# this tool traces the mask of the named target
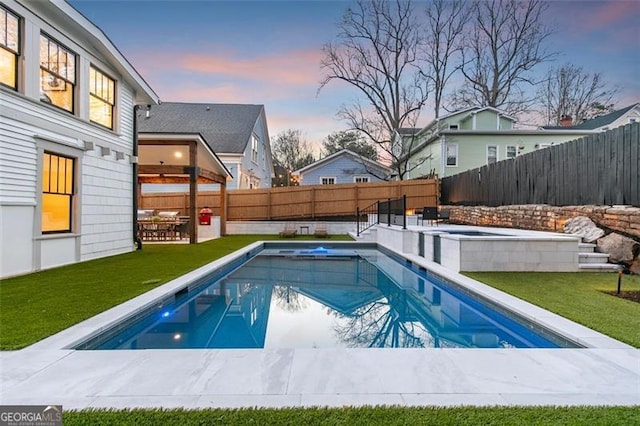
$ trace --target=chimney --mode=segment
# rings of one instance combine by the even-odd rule
[[[560,125],[563,127],[568,127],[572,126],[572,117],[564,115],[560,120]]]

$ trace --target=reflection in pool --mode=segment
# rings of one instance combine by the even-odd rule
[[[283,348],[390,347],[413,348],[436,347],[554,347],[571,345],[554,337],[534,332],[531,325],[517,321],[498,310],[494,310],[424,270],[417,270],[377,250],[365,249],[345,252],[323,249],[302,251],[265,250],[222,278],[209,282],[181,295],[174,301],[124,323],[82,345],[77,349],[214,348]]]

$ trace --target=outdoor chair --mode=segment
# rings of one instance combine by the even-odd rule
[[[435,221],[436,226],[439,221],[448,221],[450,217],[450,210],[445,209],[438,211],[437,207],[425,207],[423,209],[421,219],[423,225],[425,220],[429,221],[432,226]]]
[[[287,222],[283,231],[282,230],[279,234],[280,237],[293,238],[297,233],[296,227],[294,223]]]
[[[326,238],[330,235],[328,235],[327,227],[326,223],[319,223],[315,225],[314,236],[320,238]]]
[[[424,220],[429,221],[430,224],[433,225],[433,222],[438,220],[439,216],[437,207],[424,207],[422,211],[421,221],[424,226]]]

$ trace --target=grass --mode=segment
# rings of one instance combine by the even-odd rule
[[[115,256],[93,260],[17,277],[0,281],[0,350],[13,350],[22,348],[82,321],[223,256],[256,241],[280,239],[276,236],[262,235],[239,235],[220,238],[196,245],[179,244],[163,245],[145,245],[143,250]],[[348,236],[334,236],[330,240],[351,240]],[[314,237],[297,236],[295,240],[310,239]]]
[[[105,410],[70,412],[63,412],[64,425],[156,425],[160,424],[199,425],[344,425],[352,426],[367,425],[540,425],[623,425],[640,424],[640,410],[636,407],[456,407],[447,408],[426,407],[344,407],[338,408],[237,409],[211,409],[192,411],[177,409],[165,410],[161,409],[109,411]]]
[[[616,291],[618,277],[616,273],[535,273],[480,272],[464,274],[470,277],[593,329],[640,349],[640,303],[626,300],[604,293],[604,291]],[[622,290],[640,290],[640,276],[632,276],[624,275],[622,279]]]

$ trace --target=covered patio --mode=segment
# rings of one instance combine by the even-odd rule
[[[139,133],[138,177],[137,177],[139,204],[143,184],[189,184],[188,198],[188,211],[179,217],[165,217],[159,222],[166,226],[162,227],[165,232],[152,234],[145,230],[145,221],[140,221],[138,225],[139,237],[144,240],[165,239],[174,240],[188,233],[190,245],[198,242],[198,213],[199,209],[206,206],[198,206],[198,183],[219,184],[220,188],[220,235],[225,235],[227,214],[226,201],[226,186],[227,178],[232,178],[231,174],[205,141],[200,134],[167,134]]]

